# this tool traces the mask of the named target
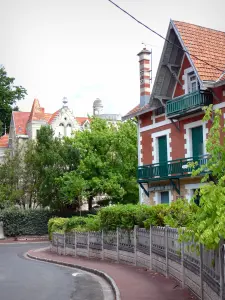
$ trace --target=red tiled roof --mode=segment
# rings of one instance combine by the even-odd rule
[[[220,69],[225,71],[225,32],[223,32],[203,27],[183,22],[177,21],[173,21],[183,41],[185,46],[189,52],[189,53],[194,55],[216,67]],[[216,69],[208,65],[203,62],[192,56],[190,56],[195,66],[202,81],[218,81],[223,72]]]
[[[57,110],[56,112],[51,115],[48,121],[48,122],[50,125],[59,113],[60,110]]]
[[[16,134],[19,135],[26,135],[26,126],[30,116],[30,113],[28,112],[20,112],[14,111],[13,113],[13,117],[15,129]]]
[[[147,104],[141,107],[140,108],[140,104],[136,106],[124,116],[123,116],[122,120],[123,118],[124,120],[128,118],[129,116],[132,117],[136,116],[142,113],[143,112],[144,114],[146,110],[147,112],[150,108],[150,106],[148,102]]]
[[[45,121],[50,124],[52,123],[59,113],[60,110],[58,110],[54,113],[53,114],[47,113],[44,112],[44,108],[40,107],[40,103],[39,103],[38,99],[34,99],[31,112],[13,112],[13,117],[15,129],[17,135],[25,135],[27,134],[26,129],[27,123],[30,121]],[[75,118],[79,125],[83,125],[88,118],[86,117],[77,117]]]
[[[45,120],[45,115],[44,108],[41,107],[38,99],[34,99],[31,112],[30,114],[29,121],[34,121]]]
[[[89,118],[87,117],[75,117],[75,121],[76,120],[78,124],[82,126],[88,119],[89,121]]]
[[[0,137],[0,148],[7,148],[8,146],[9,136],[10,135],[6,134]]]
[[[50,122],[49,121],[52,116],[52,114],[48,113],[44,113],[44,119],[46,122]]]

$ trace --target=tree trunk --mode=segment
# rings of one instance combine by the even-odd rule
[[[91,211],[92,209],[92,202],[93,198],[91,195],[88,199],[88,210]]]

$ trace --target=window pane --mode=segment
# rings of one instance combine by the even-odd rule
[[[161,204],[169,204],[169,192],[167,191],[165,192],[161,192]]]

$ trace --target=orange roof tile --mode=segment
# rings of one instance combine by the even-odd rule
[[[59,113],[60,110],[57,110],[56,112],[52,114],[48,121],[49,124],[51,124],[55,118]]]
[[[45,115],[44,108],[41,107],[38,99],[34,99],[31,112],[30,114],[29,121],[34,121],[45,120]]]
[[[133,117],[141,114],[146,112],[150,110],[151,108],[149,103],[147,103],[147,104],[141,107],[140,108],[140,104],[136,106],[124,116],[121,118],[124,120],[130,118],[128,117]]]
[[[189,52],[189,53],[194,55],[216,67],[220,69],[225,71],[225,32],[215,30],[187,23],[178,21],[173,21],[183,41],[185,46]],[[194,57],[192,55],[191,58],[195,66],[202,81],[216,81],[221,80],[222,71],[217,70]]]
[[[79,125],[82,125],[88,120],[90,119],[87,117],[75,117],[75,119]]]
[[[0,148],[7,148],[8,146],[9,136],[10,135],[6,134],[0,137]]]
[[[13,113],[13,117],[15,129],[16,134],[21,135],[26,135],[26,126],[30,116],[30,113],[28,112],[22,112],[14,111]]]
[[[52,116],[52,114],[48,113],[44,113],[44,119],[46,122],[50,122],[49,121]]]

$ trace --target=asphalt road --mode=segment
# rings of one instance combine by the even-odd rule
[[[42,244],[27,244],[25,245],[18,244],[14,245],[0,245],[0,300],[96,300],[111,299],[111,291],[105,281],[94,275],[75,269],[63,267],[47,263],[25,259],[23,255],[26,251],[35,248],[40,248],[46,246]]]

